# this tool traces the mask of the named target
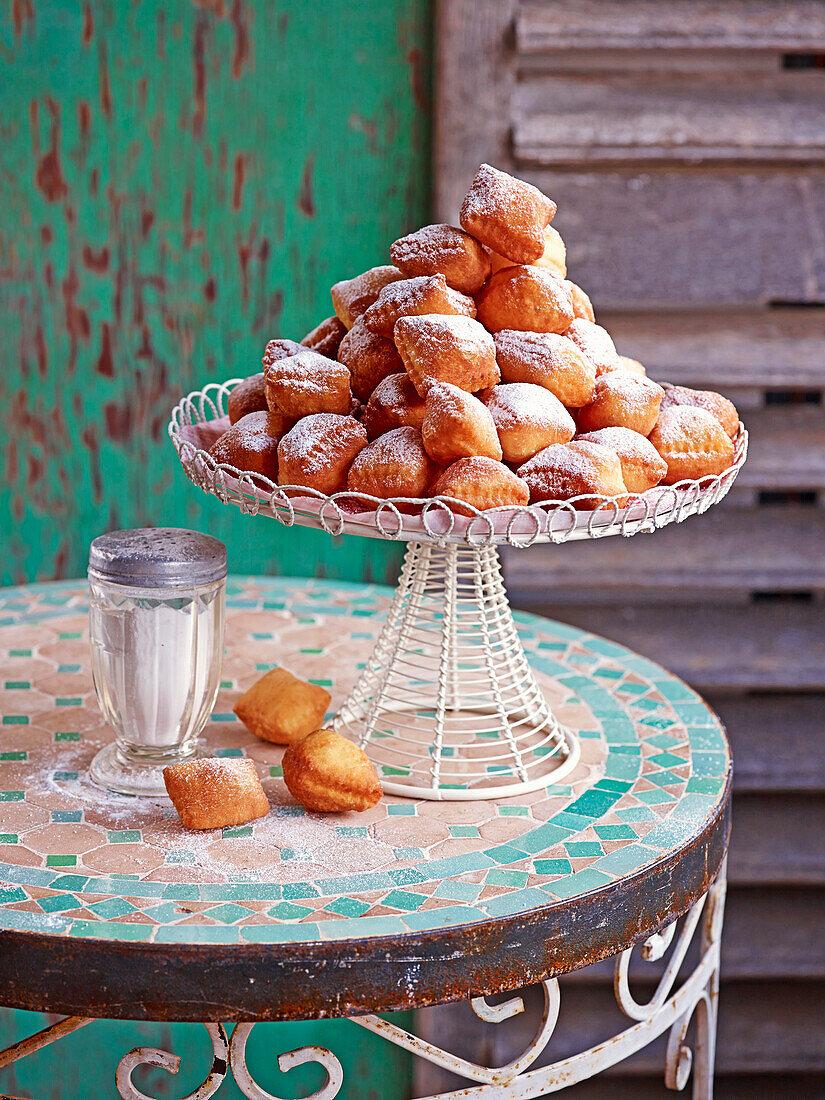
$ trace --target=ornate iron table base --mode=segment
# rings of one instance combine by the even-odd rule
[[[708,1100],[712,1098],[721,936],[726,885],[723,870],[711,889],[681,918],[647,939],[641,947],[641,959],[652,962],[671,952],[653,997],[648,1002],[637,1002],[630,989],[628,974],[633,945],[615,958],[614,987],[619,1009],[635,1023],[604,1042],[572,1056],[537,1068],[531,1068],[551,1040],[560,1008],[558,978],[543,981],[544,1009],[535,1035],[523,1053],[505,1066],[493,1068],[472,1063],[430,1044],[383,1018],[371,1014],[352,1018],[352,1022],[419,1056],[476,1084],[440,1095],[438,1100],[526,1100],[557,1092],[593,1076],[633,1055],[669,1029],[664,1082],[669,1089],[682,1091],[693,1072],[693,1100]],[[243,1094],[253,1100],[279,1100],[255,1082],[245,1063],[246,1044],[254,1023],[237,1023],[229,1039],[222,1023],[206,1023],[215,1055],[207,1080],[184,1100],[203,1100],[214,1095],[230,1071]],[[328,1075],[324,1084],[308,1100],[333,1100],[344,1084],[343,1066],[332,1052],[315,1045],[280,1054],[277,1063],[282,1073],[307,1062],[319,1063]],[[154,1048],[140,1047],[121,1058],[115,1075],[118,1094],[126,1100],[152,1100],[132,1083],[132,1071],[141,1064],[156,1066],[175,1074],[181,1065],[179,1056]],[[83,1017],[69,1017],[0,1053],[0,1069],[95,1021]],[[495,1025],[524,1011],[520,996],[493,1006],[481,996],[470,1001],[473,1011],[482,1020]],[[698,929],[700,944],[699,960],[692,973],[677,985],[680,969]],[[695,1055],[686,1040],[693,1019],[696,1025]]]

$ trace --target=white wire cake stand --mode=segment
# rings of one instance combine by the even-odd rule
[[[587,511],[575,508],[578,501],[594,502],[594,496],[483,511],[449,497],[385,500],[359,492],[344,491],[328,495],[300,486],[278,486],[269,479],[214,460],[208,448],[229,426],[225,400],[240,378],[190,393],[174,408],[168,431],[187,476],[200,488],[247,514],[269,516],[287,527],[298,525],[321,529],[332,535],[350,534],[408,542],[399,583],[384,626],[367,663],[334,720],[334,728],[355,740],[381,769],[385,792],[421,799],[474,800],[511,797],[556,783],[577,765],[580,745],[574,732],[558,723],[526,660],[504,587],[497,548],[500,543],[524,549],[534,544],[647,533],[704,512],[727,494],[747,456],[748,433],[740,422],[732,465],[720,474],[631,495],[625,507],[615,498],[599,496],[597,507]]]

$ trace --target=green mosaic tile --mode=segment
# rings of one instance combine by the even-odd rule
[[[58,635],[60,640],[77,640],[81,638],[82,634],[78,631],[79,632],[62,632]]]
[[[174,901],[169,901],[156,905],[143,908],[142,911],[145,915],[160,923],[171,923],[185,918],[186,913],[182,912],[179,905]]]
[[[449,825],[449,831],[452,838],[474,838],[480,836],[479,830],[477,826],[469,825]]]
[[[656,848],[671,848],[689,839],[697,830],[696,822],[675,820],[671,817],[661,822],[645,835],[644,840],[645,845]]]
[[[50,888],[56,890],[82,891],[88,882],[88,876],[80,874],[62,874],[54,877],[50,884]]]
[[[52,778],[56,782],[61,782],[76,781],[79,777],[79,773],[75,771],[55,771]]]
[[[61,894],[39,898],[36,902],[46,914],[67,911],[84,907],[82,904],[74,895],[68,894]]]
[[[657,820],[657,815],[647,806],[633,806],[617,810],[616,813],[623,821],[642,821]]]
[[[673,753],[667,752],[662,752],[648,758],[649,761],[663,768],[676,767],[683,765],[687,763],[685,759]]]
[[[572,865],[568,859],[557,858],[555,859],[539,859],[535,860],[533,865],[536,873],[542,875],[568,875],[572,873]]]
[[[439,884],[435,891],[434,896],[443,899],[464,902],[474,902],[478,897],[481,891],[481,885],[464,881],[448,880]],[[491,873],[500,874],[499,870]]]
[[[81,739],[81,733],[77,731],[63,731],[54,733],[54,740],[56,743],[65,742],[79,742]]]
[[[298,900],[316,897],[320,896],[319,890],[309,883],[303,882],[285,884],[281,889],[284,900]]]
[[[82,706],[82,697],[57,697],[55,700],[55,705],[59,707]]]
[[[192,925],[168,925],[156,929],[153,939],[157,943],[189,943],[230,944],[240,942],[241,930],[237,926],[227,925],[212,926]]]
[[[394,853],[395,857],[400,860],[424,859],[424,854],[421,848],[415,847],[407,847],[405,848],[395,848]]]
[[[559,826],[553,822],[547,822],[519,838],[519,847],[528,854],[535,855],[552,847],[568,838],[574,830]]]
[[[653,805],[676,800],[674,795],[664,790],[647,790],[635,792],[635,797],[646,804]]]
[[[368,838],[368,828],[362,826],[338,826],[335,833],[341,838]]]
[[[270,766],[269,771],[270,777],[277,778],[283,778],[283,770],[282,766],[278,765],[276,766]]]
[[[57,669],[58,673],[74,674],[80,672],[82,666],[76,663],[74,664],[59,664]]]
[[[14,801],[23,801],[25,796],[25,791],[13,791],[9,790],[7,791],[0,791],[0,802],[5,801],[11,802]]]
[[[0,753],[0,761],[26,761],[28,758],[28,753],[25,751],[19,750],[21,751],[9,751]]]
[[[497,868],[488,871],[485,877],[486,883],[491,886],[510,888],[521,888],[525,886],[529,877],[527,872],[513,869]]]
[[[151,939],[154,927],[149,924],[123,923],[104,921],[75,920],[69,931],[69,936],[81,938],[93,938],[134,942],[146,942]]]
[[[655,747],[665,750],[671,749],[681,741],[678,735],[661,733],[651,737],[644,737],[646,743]]]
[[[236,826],[224,827],[222,830],[222,838],[253,836],[253,825],[243,825],[241,826]]]
[[[726,755],[721,752],[693,752],[691,762],[691,772],[694,777],[717,777],[725,774],[727,763]]]
[[[600,843],[593,841],[580,841],[576,842],[566,842],[564,846],[568,854],[572,858],[584,858],[603,855],[604,851]]]
[[[673,720],[659,717],[647,717],[640,720],[643,725],[658,729],[666,729],[673,726],[675,724]]]
[[[233,713],[217,713],[213,712],[211,716],[211,721],[225,723],[238,721],[237,716]],[[239,750],[237,755],[243,755]]]
[[[574,874],[555,881],[543,888],[549,893],[561,898],[573,897],[608,884],[611,880],[608,875],[589,867]]]
[[[540,889],[528,887],[520,890],[516,890],[488,899],[480,904],[490,917],[508,916],[529,909],[547,905],[548,901],[547,894]]]
[[[409,891],[394,889],[388,893],[381,903],[387,907],[401,909],[408,911],[417,910],[427,899],[428,896]]]
[[[321,939],[321,926],[316,923],[308,922],[299,924],[294,923],[254,925],[240,928],[240,940],[252,943],[272,943],[301,942]],[[335,921],[325,921],[322,926],[337,925],[343,922]]]
[[[523,806],[497,805],[497,810],[498,816],[507,817],[525,817],[529,816],[529,807]]]
[[[18,834],[10,833],[0,833],[0,844],[18,844]]]
[[[83,811],[75,811],[60,810],[51,812],[51,821],[57,823],[74,823],[81,822],[83,818]]]
[[[233,924],[249,916],[251,911],[249,908],[233,903],[227,903],[215,907],[205,911],[205,915],[224,924]]]
[[[425,881],[425,876],[421,872],[414,868],[398,868],[387,872],[388,877],[394,885],[399,886],[414,885],[419,883]]]
[[[178,864],[180,865],[193,864],[197,862],[197,858],[194,852],[185,850],[168,851],[164,860],[168,864]]]
[[[140,830],[112,830],[108,831],[108,841],[113,844],[126,843],[140,843],[142,839],[142,834]]]
[[[332,912],[340,916],[345,917],[356,918],[361,916],[369,910],[371,904],[354,898],[345,897],[336,899],[324,907],[327,911]]]
[[[445,906],[437,909],[405,914],[403,918],[404,923],[410,931],[433,928],[442,928],[460,924],[465,924],[472,920],[479,920],[484,918],[484,913],[478,908],[467,906]]]
[[[308,850],[304,850],[288,848],[282,848],[280,851],[280,859],[283,861],[296,861],[311,862],[313,858],[312,852]]]
[[[30,681],[5,681],[5,690],[28,690],[32,687]]]
[[[725,786],[725,777],[717,777],[713,778],[692,776],[689,780],[686,789],[687,793],[716,794],[720,793]]]
[[[389,816],[416,816],[416,806],[407,804],[391,804],[387,806],[387,811]]]
[[[514,846],[504,844],[486,850],[485,854],[491,859],[498,863],[503,864],[518,862],[524,859],[525,853]]]
[[[630,826],[626,825],[609,825],[595,826],[595,833],[603,840],[612,841],[628,839],[629,840],[635,840],[637,835]]]
[[[2,718],[2,725],[29,725],[29,720],[28,716],[22,715],[4,715]]]
[[[594,863],[591,869],[617,876],[630,873],[655,858],[656,853],[638,844],[629,844],[624,847],[606,855]]]
[[[233,759],[242,758],[244,754],[243,750],[239,748],[222,748],[215,750],[215,756],[219,758],[228,758]]]
[[[308,916],[313,912],[310,908],[292,903],[287,901],[282,901],[269,909],[267,914],[279,920],[290,921],[297,921],[304,917]]]
[[[47,855],[46,864],[50,868],[73,866],[77,866],[78,857],[75,855]]]
[[[32,656],[32,649],[9,649],[9,657],[21,658],[27,658]]]
[[[29,900],[25,891],[20,886],[0,886],[0,906],[9,903],[24,902]]]
[[[135,907],[123,898],[111,898],[105,900],[87,905],[90,910],[103,919],[112,919],[123,916],[136,911]]]

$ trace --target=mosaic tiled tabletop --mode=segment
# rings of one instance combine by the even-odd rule
[[[498,802],[430,802],[388,797],[363,814],[316,815],[295,804],[280,776],[281,748],[257,740],[234,718],[233,701],[263,672],[279,664],[330,689],[334,709],[352,685],[380,630],[392,593],[386,588],[323,582],[251,578],[231,580],[227,590],[227,634],[220,695],[204,737],[210,753],[254,759],[272,807],[268,817],[242,827],[198,833],[184,830],[169,802],[111,797],[89,783],[86,770],[94,754],[112,736],[97,708],[89,671],[86,590],[81,581],[3,590],[0,594],[0,930],[159,944],[305,943],[422,932],[516,915],[606,886],[687,845],[719,809],[730,765],[728,746],[718,720],[695,693],[660,667],[612,642],[530,615],[516,615],[529,662],[559,719],[579,732],[583,758],[565,784]]]

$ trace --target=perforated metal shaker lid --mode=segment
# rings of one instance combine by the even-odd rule
[[[215,582],[225,578],[227,571],[226,546],[216,538],[186,529],[172,528],[143,528],[114,531],[99,536],[91,543],[89,558],[89,577],[115,584],[152,588],[187,588]]]

